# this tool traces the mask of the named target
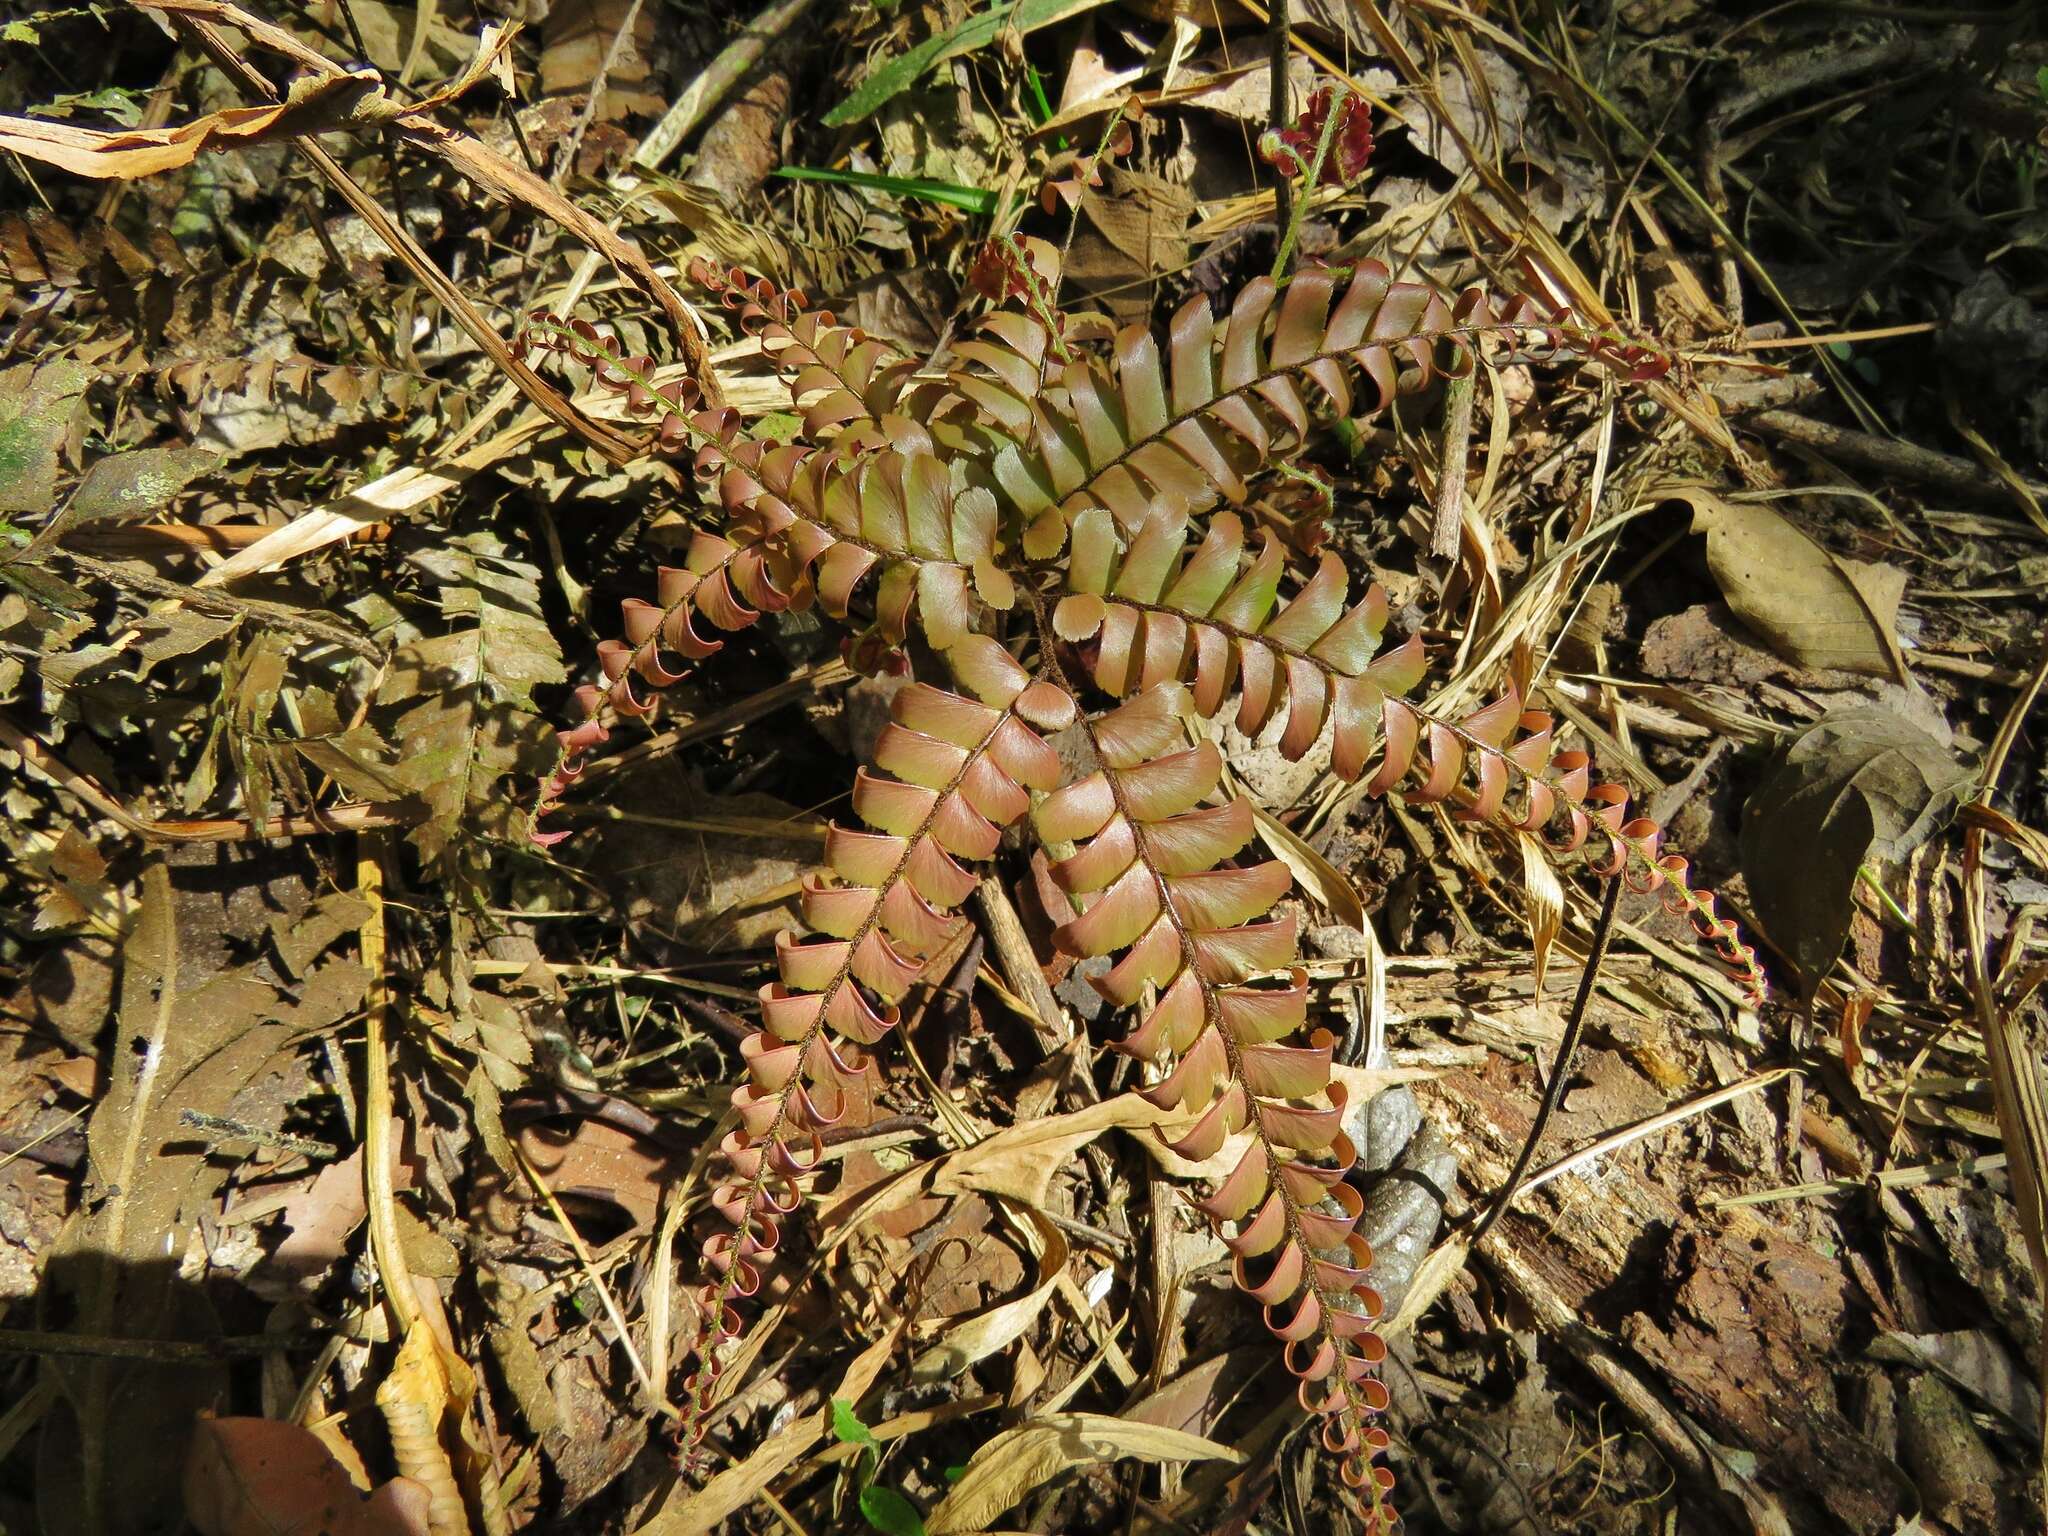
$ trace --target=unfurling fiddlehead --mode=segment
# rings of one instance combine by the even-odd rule
[[[693,1376],[683,1397],[683,1441],[700,1436],[741,1300],[757,1292],[832,1123],[910,990],[955,943],[975,864],[1029,816],[1042,842],[1072,849],[1051,870],[1078,910],[1055,937],[1074,956],[1117,958],[1095,985],[1117,1007],[1149,1006],[1118,1048],[1148,1064],[1147,1098],[1184,1116],[1168,1140],[1191,1160],[1232,1152],[1231,1170],[1197,1205],[1225,1230],[1237,1281],[1258,1302],[1330,1450],[1377,1530],[1394,1527],[1375,1416],[1385,1405],[1368,1265],[1329,1034],[1311,1026],[1284,866],[1252,856],[1252,807],[1223,788],[1223,759],[1201,724],[1228,708],[1248,735],[1280,719],[1279,748],[1296,759],[1326,738],[1335,775],[1574,852],[1593,842],[1599,864],[1687,916],[1754,993],[1763,985],[1755,958],[1617,786],[1594,782],[1584,753],[1556,750],[1552,722],[1513,691],[1455,719],[1408,700],[1426,671],[1419,641],[1382,650],[1388,599],[1375,585],[1354,600],[1342,562],[1327,553],[1299,580],[1282,547],[1233,511],[1329,417],[1381,412],[1396,395],[1469,370],[1480,352],[1596,360],[1635,377],[1656,370],[1654,354],[1523,299],[1449,298],[1372,264],[1249,283],[1222,319],[1198,299],[1175,313],[1165,337],[1058,312],[1051,248],[1013,240],[975,263],[990,292],[1024,301],[990,316],[934,370],[762,280],[697,264],[691,270],[786,381],[803,426],[794,442],[756,440],[584,323],[536,316],[527,343],[575,357],[669,448],[685,447],[709,518],[648,601],[630,598],[544,797],[551,804],[605,737],[604,717],[647,715],[662,689],[764,614],[817,607],[855,625],[848,655],[867,665],[919,638],[949,667],[955,689],[906,685],[851,799],[862,829],[831,828],[823,871],[803,885],[806,940],[783,934],[725,1139]],[[1095,765],[1067,780],[1046,734],[1073,726]]]

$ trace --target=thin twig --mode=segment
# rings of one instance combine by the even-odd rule
[[[1475,1249],[1521,1191],[1521,1183],[1539,1147],[1549,1122],[1561,1103],[1572,1060],[1583,1035],[1589,1004],[1613,931],[1622,880],[1618,874],[1609,878],[1594,931],[1590,953],[1582,970],[1579,985],[1538,1113],[1513,1167],[1466,1242]]]
[[[341,1156],[341,1150],[330,1143],[300,1137],[275,1129],[187,1108],[180,1111],[180,1123],[210,1134],[209,1139],[215,1141],[249,1141],[310,1159],[332,1160]]]
[[[306,1332],[225,1337],[201,1340],[162,1340],[0,1328],[0,1354],[25,1354],[44,1357],[79,1357],[140,1362],[170,1366],[196,1364],[307,1347],[323,1341],[324,1334]]]
[[[1431,550],[1435,556],[1455,564],[1461,549],[1467,463],[1472,425],[1475,369],[1469,369],[1465,374],[1451,378],[1446,390],[1442,451],[1433,506]]]
[[[375,642],[347,628],[288,605],[237,596],[212,589],[203,589],[157,575],[134,565],[102,560],[70,548],[62,554],[84,573],[111,586],[127,588],[151,597],[175,600],[197,612],[249,622],[342,647],[373,661],[382,661],[382,652]]]
[[[608,86],[609,77],[623,51],[642,9],[642,0],[632,0],[609,44],[590,87],[589,97],[571,131],[561,142],[550,181],[559,188],[573,164]]]
[[[1770,410],[1742,418],[1743,424],[1775,439],[1817,449],[1858,466],[1894,476],[1946,494],[1977,500],[2011,502],[2013,489],[1996,474],[1968,460],[1928,448],[1814,420],[1789,410]],[[2048,486],[2026,482],[2028,489],[2038,496],[2048,496]]]
[[[2000,1132],[2009,1158],[2008,1183],[2037,1285],[2048,1282],[2048,1172],[2048,1097],[2034,1050],[2012,1010],[2000,1010],[1990,951],[1982,824],[1972,823],[1966,829],[1963,859],[1965,950],[1970,997],[1984,1045]],[[2044,646],[2042,657],[2006,717],[1981,769],[1978,802],[1988,806],[2031,710],[2048,686],[2048,646]],[[2044,1327],[2039,1344],[2043,1437],[2037,1448],[2038,1464],[2048,1471],[2048,1327]]]
[[[1290,50],[1290,22],[1291,0],[1273,0],[1268,20],[1270,91],[1270,129],[1276,133],[1285,130],[1292,118],[1288,73]],[[1293,192],[1291,179],[1276,166],[1276,222],[1281,229],[1288,229],[1291,223]]]
[[[533,1165],[517,1141],[511,1143],[512,1152],[525,1179],[539,1193],[551,1214],[562,1229],[583,1270],[586,1280],[596,1291],[607,1316],[613,1325],[646,1401],[667,1417],[675,1417],[678,1411],[666,1401],[648,1371],[611,1289],[597,1268],[590,1251],[547,1182]]]

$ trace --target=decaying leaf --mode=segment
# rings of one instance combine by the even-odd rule
[[[291,1423],[253,1418],[212,1418],[200,1421],[184,1463],[183,1485],[186,1516],[202,1536],[428,1536],[428,1493],[419,1483],[403,1478],[392,1479],[366,1497],[352,1484],[346,1471],[312,1432]]]
[[[1707,535],[1707,560],[1716,581],[1735,614],[1778,653],[1797,664],[1907,680],[1895,633],[1898,608],[1905,589],[1905,573],[1893,567],[1847,559],[1826,551],[1765,504],[1733,502],[1702,486],[1672,487],[1665,493],[1694,507],[1693,531]]]
[[[219,456],[205,450],[177,446],[143,449],[105,456],[93,462],[69,497],[18,557],[28,559],[55,545],[70,530],[85,523],[113,517],[145,515],[162,507],[191,481],[219,465]]]
[[[348,1237],[362,1224],[366,1214],[360,1147],[347,1158],[327,1165],[307,1186],[288,1197],[282,1213],[286,1234],[271,1257],[271,1264],[285,1275],[310,1281],[322,1275],[346,1254]]]
[[[1126,1460],[1153,1462],[1205,1460],[1242,1461],[1241,1454],[1227,1446],[1185,1432],[1096,1413],[1065,1413],[1043,1416],[995,1436],[975,1453],[962,1477],[926,1524],[932,1534],[981,1531],[1038,1487],[1072,1468]]]
[[[1973,778],[1948,745],[1894,710],[1873,703],[1830,712],[1789,744],[1746,805],[1741,838],[1742,863],[1756,913],[1767,934],[1798,966],[1810,992],[1824,978],[1847,939],[1858,870],[1867,862],[1892,863],[1910,852],[1954,815],[1958,794]]]
[[[68,360],[54,360],[40,364],[25,364],[0,372],[0,515],[47,512],[55,501],[58,455],[71,431],[90,375],[83,366]]]
[[[942,1338],[920,1354],[911,1366],[911,1375],[918,1381],[946,1380],[1007,1347],[1030,1328],[1053,1294],[1068,1261],[1069,1247],[1061,1230],[1032,1207],[1022,1210],[1038,1236],[1038,1269],[1032,1287],[1022,1295],[950,1324]]]
[[[536,567],[506,556],[502,546],[485,534],[455,540],[419,560],[443,582],[440,597],[451,630],[404,647],[394,659],[382,700],[405,706],[385,731],[404,755],[393,776],[430,805],[432,817],[410,835],[429,860],[440,859],[463,824],[492,836],[511,839],[523,830],[523,812],[497,789],[506,774],[543,772],[552,760],[548,731],[533,707],[532,687],[564,679],[560,650],[541,614]]]
[[[212,1200],[228,1169],[181,1124],[181,1111],[226,1115],[237,1092],[282,1051],[358,1006],[367,980],[359,966],[331,959],[315,968],[292,997],[247,970],[206,976],[201,959],[178,942],[170,870],[153,863],[144,874],[141,904],[123,946],[119,1009],[104,1093],[90,1120],[88,1197],[51,1250],[44,1297],[80,1333],[143,1339],[204,1336],[217,1329],[202,1293],[179,1279],[176,1258],[199,1208]],[[46,1532],[122,1536],[161,1529],[166,1513],[160,1493],[177,1482],[184,1445],[162,1427],[190,1422],[225,1391],[222,1367],[71,1356],[44,1362],[58,1394],[41,1439],[37,1496]]]

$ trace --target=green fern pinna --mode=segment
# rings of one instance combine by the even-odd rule
[[[1257,477],[1300,451],[1318,415],[1358,417],[1472,364],[1480,349],[1590,360],[1641,377],[1655,355],[1534,306],[1396,281],[1376,262],[1250,282],[1221,320],[1200,297],[1175,313],[1165,336],[1058,311],[1055,252],[1015,237],[984,253],[976,278],[1005,301],[939,364],[911,358],[758,279],[692,267],[787,381],[803,423],[794,443],[755,439],[687,382],[656,387],[653,367],[583,322],[531,316],[524,348],[567,352],[654,427],[652,447],[689,450],[711,520],[649,601],[624,604],[624,636],[599,648],[605,686],[589,686],[542,809],[572,782],[613,716],[645,716],[657,692],[762,614],[816,606],[848,625],[856,664],[906,663],[913,632],[946,673],[909,681],[851,794],[858,826],[834,827],[801,902],[808,934],[783,933],[746,1058],[713,1202],[727,1227],[706,1245],[701,1321],[680,1435],[692,1445],[720,1392],[719,1365],[823,1151],[820,1136],[899,1018],[898,1005],[967,922],[957,911],[1009,827],[1027,827],[1055,858],[1051,876],[1073,906],[1055,939],[1070,955],[1116,958],[1093,984],[1137,1022],[1116,1045],[1149,1065],[1145,1097],[1184,1116],[1170,1144],[1196,1161],[1241,1147],[1234,1169],[1196,1205],[1226,1235],[1237,1282],[1257,1303],[1373,1530],[1396,1527],[1376,1417],[1386,1407],[1369,1246],[1352,1231],[1361,1210],[1330,1033],[1311,1027],[1294,919],[1274,913],[1293,885],[1287,866],[1257,856],[1250,802],[1222,791],[1223,758],[1200,724],[1228,707],[1250,736],[1284,713],[1281,750],[1296,759],[1327,734],[1336,775],[1596,856],[1596,870],[1660,892],[1756,991],[1758,962],[1615,785],[1594,782],[1584,753],[1555,750],[1550,720],[1510,692],[1468,715],[1440,718],[1406,699],[1426,670],[1418,640],[1386,649],[1387,598],[1376,586],[1354,600],[1342,562],[1326,552],[1305,579],[1241,514]],[[1068,773],[1049,738],[1065,731],[1085,745],[1086,772]]]

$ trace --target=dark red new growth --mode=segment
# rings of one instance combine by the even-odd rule
[[[1313,93],[1306,108],[1289,129],[1269,131],[1260,138],[1261,156],[1290,178],[1305,175],[1314,163],[1317,147],[1322,141],[1334,98],[1334,88],[1322,87]],[[1374,141],[1369,106],[1359,97],[1347,94],[1338,110],[1338,121],[1321,168],[1319,186],[1346,186],[1362,177],[1373,153]]]

